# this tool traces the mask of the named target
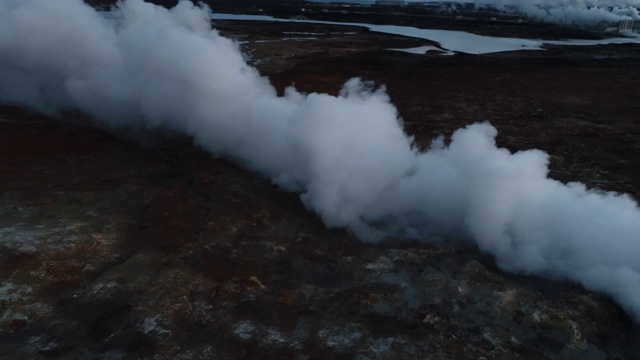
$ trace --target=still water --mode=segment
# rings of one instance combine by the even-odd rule
[[[333,22],[327,21],[284,19],[261,15],[242,15],[215,13],[210,17],[214,20],[234,20],[257,21],[291,22],[321,24],[358,26],[365,27],[372,31],[383,33],[423,39],[437,42],[443,50],[447,51],[474,54],[483,54],[508,51],[529,50],[542,50],[543,44],[584,46],[617,43],[640,43],[640,38],[623,37],[598,40],[582,40],[578,39],[556,40],[509,38],[484,36],[461,31],[422,29],[412,27],[389,25],[378,25],[363,23]]]

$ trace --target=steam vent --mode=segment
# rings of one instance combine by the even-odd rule
[[[640,352],[640,106],[638,96],[640,49],[634,0],[596,6],[582,1],[545,1],[544,6],[502,1],[500,5],[439,2],[384,1],[405,6],[376,6],[384,2],[211,1],[209,8],[189,2],[100,1],[0,0],[0,354],[7,359],[501,359],[637,359]]]

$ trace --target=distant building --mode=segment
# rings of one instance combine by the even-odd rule
[[[376,5],[389,6],[403,6],[405,5],[405,1],[403,0],[376,0],[375,3]]]
[[[634,24],[634,20],[628,19],[629,20],[624,20],[620,21],[619,26],[618,32],[620,33],[631,32],[633,31]]]
[[[608,26],[604,28],[604,33],[616,33],[622,35],[632,35],[637,29],[634,20],[630,19],[625,20],[621,20],[618,24],[613,23],[609,23]]]

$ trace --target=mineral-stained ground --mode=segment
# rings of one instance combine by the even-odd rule
[[[0,355],[8,359],[485,359],[634,359],[640,352],[640,329],[610,299],[570,283],[555,283],[535,278],[505,274],[496,269],[490,257],[469,246],[416,243],[394,239],[380,244],[361,243],[342,229],[329,230],[292,195],[281,191],[264,179],[193,147],[188,139],[166,133],[114,135],[76,122],[70,113],[61,122],[6,103],[0,109]],[[640,199],[640,45],[608,45],[592,47],[550,47],[546,50],[479,55],[410,54],[386,49],[429,45],[428,41],[375,34],[359,28],[309,24],[218,22],[221,32],[240,41],[247,58],[280,89],[293,84],[302,91],[337,93],[342,83],[355,75],[385,85],[408,130],[423,147],[434,137],[476,121],[488,120],[499,129],[499,144],[511,150],[539,148],[551,155],[551,176],[562,181],[581,181],[594,188],[624,192]]]

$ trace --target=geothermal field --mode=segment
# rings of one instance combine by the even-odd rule
[[[448,3],[391,5],[315,2],[211,2],[211,8],[184,1],[168,8],[133,0],[97,10],[79,0],[0,0],[0,353],[18,359],[633,359],[640,354],[640,43],[636,27],[620,32],[618,22],[638,19],[638,1],[512,1]]]

